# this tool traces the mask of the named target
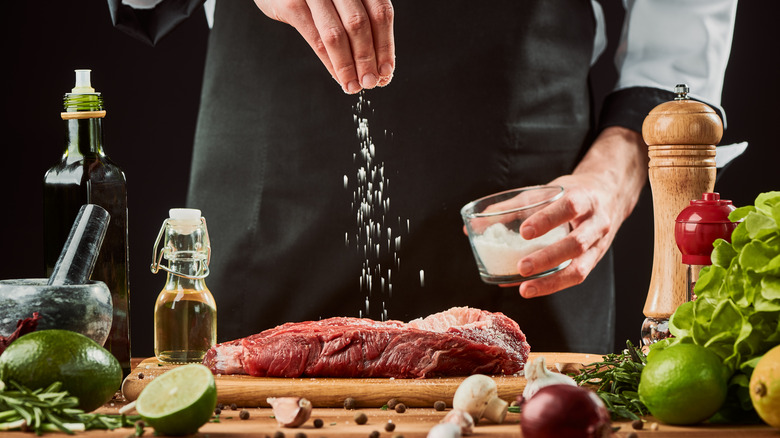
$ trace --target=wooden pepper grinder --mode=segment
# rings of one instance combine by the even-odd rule
[[[654,247],[652,275],[644,310],[646,318],[642,327],[642,343],[646,345],[670,336],[668,329],[668,321],[679,305],[688,299],[686,267],[676,246],[674,231],[676,217],[693,200],[701,198],[703,193],[713,192],[716,174],[716,145],[720,142],[724,127],[717,113],[707,105],[690,99],[688,95],[689,89],[686,84],[678,84],[675,88],[676,97],[674,101],[662,103],[653,109],[644,120],[642,133],[649,150],[649,178],[653,199],[654,221]]]

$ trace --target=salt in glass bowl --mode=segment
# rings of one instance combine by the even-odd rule
[[[570,231],[568,223],[560,225],[541,236],[528,240],[524,239],[519,232],[520,225],[529,217],[562,197],[565,189],[560,186],[533,186],[500,192],[473,201],[462,207],[461,213],[482,280],[489,284],[514,284],[524,281],[549,275],[568,266],[569,260],[549,270],[527,277],[520,275],[518,271],[518,263],[520,259],[533,252],[546,247],[566,237]]]

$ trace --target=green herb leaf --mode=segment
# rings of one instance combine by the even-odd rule
[[[634,420],[648,413],[647,409],[639,399],[638,388],[642,370],[647,361],[643,352],[627,340],[627,348],[620,354],[611,354],[605,355],[602,361],[586,365],[580,373],[572,376],[579,385],[597,386],[596,393],[602,400],[614,419],[629,419]]]
[[[31,390],[11,381],[9,385],[11,389],[7,387],[0,394],[0,430],[18,430],[25,427],[39,435],[45,432],[63,432],[71,435],[76,431],[91,429],[114,429],[120,427],[132,427],[132,424],[126,424],[125,416],[102,414],[87,414],[82,410],[76,408],[78,400],[65,391],[60,391],[62,385],[57,382],[44,389]]]

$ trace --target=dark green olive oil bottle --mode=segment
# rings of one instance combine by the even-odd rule
[[[44,178],[44,256],[46,277],[50,276],[80,207],[88,203],[100,205],[110,213],[108,226],[91,279],[106,283],[111,292],[113,303],[113,318],[111,330],[104,346],[118,359],[126,376],[130,371],[129,291],[128,264],[128,215],[125,173],[105,153],[103,145],[103,119],[106,114],[103,104],[103,96],[92,88],[90,82],[90,70],[76,70],[76,85],[70,93],[65,94],[63,111],[61,115],[64,122],[66,143],[61,160],[47,171]]]

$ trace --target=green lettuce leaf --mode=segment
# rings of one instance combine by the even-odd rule
[[[669,328],[674,337],[651,345],[651,352],[679,343],[696,343],[709,349],[721,357],[729,372],[729,396],[718,418],[732,421],[757,419],[748,394],[748,384],[753,368],[764,353],[780,343],[780,225],[780,190],[759,194],[753,206],[739,207],[729,215],[729,219],[739,224],[731,235],[731,242],[720,239],[713,243],[712,266],[703,268],[693,291],[697,297],[695,301],[681,305],[670,319]]]

